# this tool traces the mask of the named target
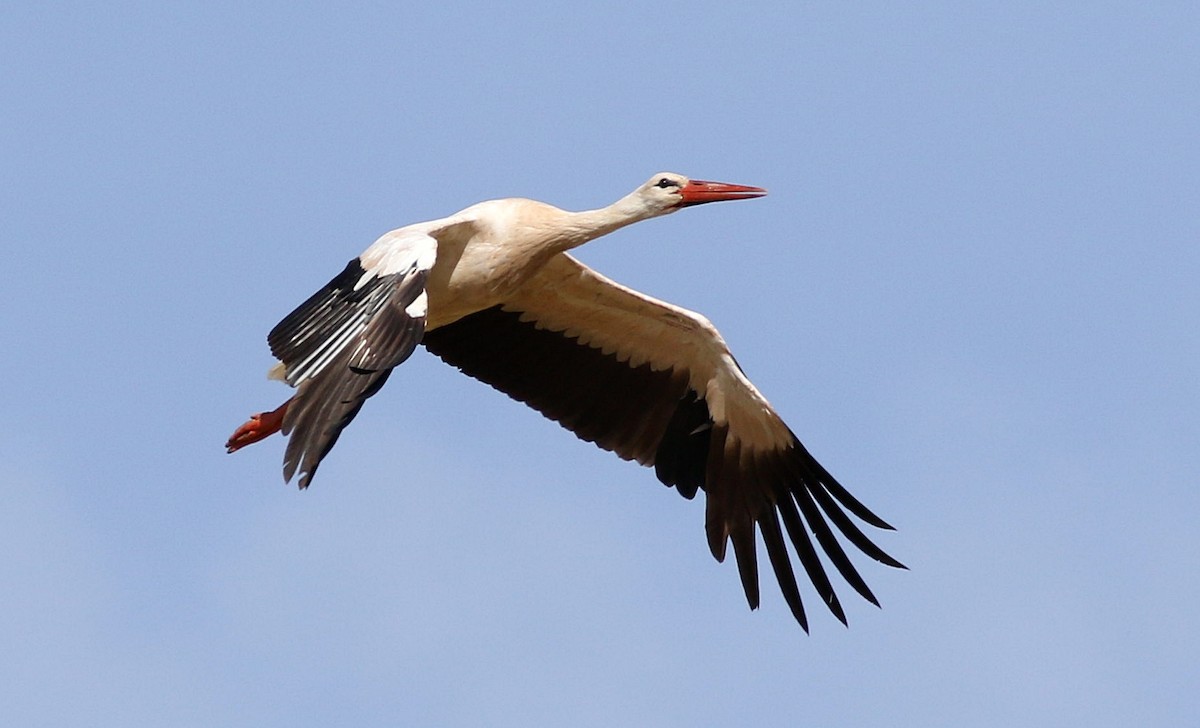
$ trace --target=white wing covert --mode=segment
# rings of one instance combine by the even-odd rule
[[[739,368],[717,330],[705,317],[620,286],[564,254],[556,256],[516,295],[504,303],[428,331],[424,346],[447,362],[536,409],[585,440],[656,470],[659,480],[691,499],[702,489],[706,494],[706,530],[712,555],[723,561],[727,543],[732,542],[747,601],[753,609],[760,602],[755,533],[761,534],[778,584],[797,621],[807,630],[807,621],[784,535],[823,602],[844,623],[847,618],[817,553],[821,550],[851,587],[871,603],[879,604],[834,535],[831,525],[867,556],[890,566],[903,567],[870,540],[847,514],[881,529],[892,528],[852,496],[814,459]]]

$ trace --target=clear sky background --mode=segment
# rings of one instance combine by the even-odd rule
[[[1192,2],[694,3],[338,3],[336,11],[291,3],[7,3],[0,12],[0,245],[3,400],[0,439],[0,707],[9,726],[637,725],[926,726],[1198,726],[1200,447],[1200,10]],[[899,528],[879,539],[911,572],[857,560],[884,606],[877,610],[840,584],[851,626],[846,630],[807,595],[813,635],[803,635],[771,583],[758,613],[747,611],[733,565],[712,562],[704,539],[702,506],[419,351],[346,432],[307,493],[281,483],[282,439],[227,456],[222,442],[249,413],[278,405],[288,390],[267,379],[266,331],[383,232],[494,197],[529,196],[575,210],[606,204],[661,170],[770,188],[767,199],[702,207],[621,231],[580,251],[584,261],[626,284],[705,313],[721,328],[743,366],[814,453],[864,501]]]

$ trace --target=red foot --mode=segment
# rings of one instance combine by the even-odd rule
[[[254,415],[231,435],[226,444],[227,452],[232,453],[246,446],[259,441],[277,432],[281,429],[284,417],[291,400],[289,400],[273,411]]]

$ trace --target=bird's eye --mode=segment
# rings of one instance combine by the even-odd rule
[[[656,186],[660,188],[665,189],[669,187],[675,187],[679,186],[677,182],[668,178],[664,177],[659,180]]]

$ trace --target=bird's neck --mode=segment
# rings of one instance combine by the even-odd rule
[[[627,225],[656,216],[660,213],[648,208],[636,194],[631,194],[604,208],[577,212],[566,212],[561,243],[564,251],[577,247],[589,241],[608,234]]]

